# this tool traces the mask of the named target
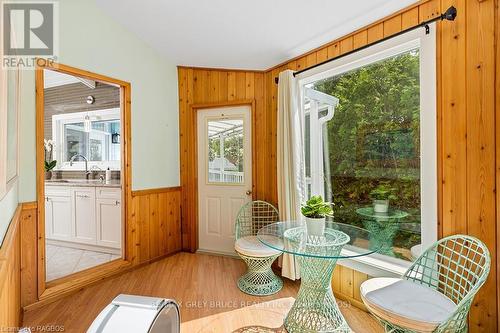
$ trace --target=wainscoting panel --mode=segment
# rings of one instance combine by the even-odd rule
[[[157,258],[177,252],[181,250],[181,211],[180,207],[181,197],[180,187],[153,190],[139,191],[132,191],[132,198],[131,207],[132,209],[131,218],[128,222],[128,236],[127,247],[129,251],[128,257],[133,264],[139,264],[153,260]]]
[[[13,329],[20,326],[21,322],[21,286],[20,267],[21,263],[20,248],[20,220],[21,210],[19,206],[10,225],[1,248],[0,249],[0,331],[10,332],[18,331]]]
[[[25,306],[34,303],[38,300],[38,294],[37,290],[38,282],[37,259],[37,219],[36,203],[31,204],[27,203],[22,204],[22,209],[20,219],[20,235],[21,273],[21,306]]]

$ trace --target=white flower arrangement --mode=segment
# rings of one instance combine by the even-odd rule
[[[57,161],[53,159],[53,152],[55,144],[55,141],[51,139],[47,140],[48,139],[44,139],[45,160],[45,170],[48,172],[55,168]]]

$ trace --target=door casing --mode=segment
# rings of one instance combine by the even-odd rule
[[[198,160],[197,153],[198,149],[197,140],[197,114],[198,110],[203,109],[219,108],[229,106],[242,106],[246,105],[251,106],[251,113],[250,117],[252,122],[251,140],[252,140],[252,165],[252,200],[256,200],[255,187],[256,174],[255,137],[255,129],[253,128],[255,124],[255,99],[246,99],[242,100],[238,100],[213,103],[191,104],[188,111],[193,114],[191,126],[193,130],[186,133],[181,133],[181,135],[186,135],[188,139],[192,144],[193,149],[188,152],[191,161],[190,166],[191,170],[190,174],[196,175],[194,181],[192,193],[183,193],[182,215],[182,219],[185,219],[187,209],[189,209],[194,216],[194,218],[187,219],[186,226],[188,230],[182,230],[183,238],[183,248],[188,250],[193,253],[197,251],[199,246],[199,234],[198,195],[197,175],[198,173]],[[192,202],[186,202],[186,198],[190,198]],[[184,246],[185,241],[190,246]],[[184,238],[185,233],[188,238]],[[182,191],[185,191],[184,185]]]

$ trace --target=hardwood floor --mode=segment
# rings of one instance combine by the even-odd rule
[[[36,310],[24,313],[24,326],[39,327],[50,325],[64,327],[64,332],[84,332],[98,314],[116,295],[123,293],[162,297],[175,299],[180,305],[184,332],[188,333],[205,331],[207,321],[198,319],[210,316],[231,316],[227,312],[234,311],[240,315],[245,314],[240,308],[270,301],[295,297],[300,283],[286,280],[283,289],[275,295],[266,297],[255,297],[240,292],[236,285],[237,278],[245,271],[244,263],[240,260],[232,258],[199,254],[180,253],[175,255],[82,290],[77,293]],[[354,331],[361,333],[382,332],[375,320],[365,312],[342,302],[340,308]],[[32,332],[42,332],[41,328]]]

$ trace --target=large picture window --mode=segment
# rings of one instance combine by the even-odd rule
[[[328,69],[301,79],[305,122],[305,137],[306,177],[309,195],[318,193],[334,204],[334,222],[352,224],[372,231],[371,246],[380,248],[379,254],[397,261],[409,261],[419,254],[421,249],[435,240],[437,231],[436,188],[435,59],[433,36],[425,35],[419,30],[383,43],[333,62]],[[329,96],[335,100],[329,103],[324,96]]]

